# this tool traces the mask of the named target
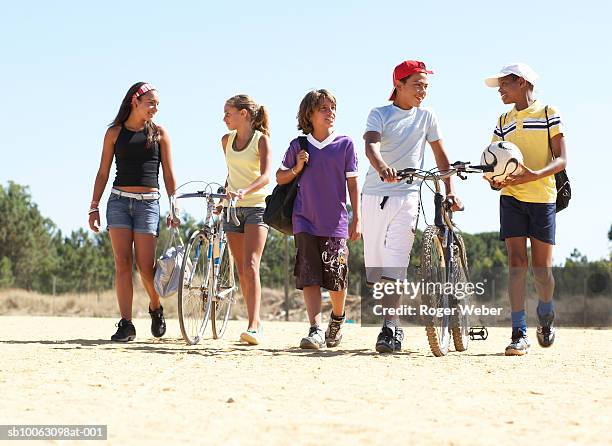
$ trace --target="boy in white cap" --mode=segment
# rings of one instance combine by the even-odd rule
[[[431,110],[419,107],[426,96],[428,84],[428,74],[432,74],[421,61],[407,60],[396,66],[393,73],[393,88],[390,98],[391,104],[372,109],[368,117],[364,137],[366,154],[371,164],[366,177],[362,197],[362,211],[364,250],[367,282],[373,284],[377,282],[405,280],[414,238],[414,229],[418,208],[419,181],[409,184],[397,182],[397,170],[410,167],[422,169],[426,142],[431,146],[438,168],[442,170],[449,169],[449,161],[441,139],[436,116]],[[384,323],[376,343],[376,350],[382,354],[401,350],[403,332],[399,325],[399,318],[387,310],[399,307],[400,296],[387,294],[383,297]],[[455,197],[451,181],[447,178],[445,185],[446,197],[454,211],[462,208],[460,201]]]
[[[524,163],[520,172],[509,176],[503,183],[491,182],[492,188],[501,189],[500,206],[500,239],[505,241],[508,253],[509,277],[509,294],[511,306],[512,340],[505,350],[506,355],[525,355],[530,346],[527,336],[525,309],[525,281],[529,262],[527,252],[527,238],[530,239],[532,266],[539,299],[537,310],[539,325],[537,331],[538,342],[543,347],[550,347],[555,339],[553,295],[554,281],[552,274],[552,253],[555,242],[556,187],[554,174],[564,169],[567,163],[564,131],[557,108],[544,105],[534,98],[533,89],[538,76],[529,66],[521,62],[503,66],[499,73],[484,80],[487,86],[497,88],[504,104],[514,104],[513,109],[499,117],[492,141],[506,140],[516,144],[523,154]]]

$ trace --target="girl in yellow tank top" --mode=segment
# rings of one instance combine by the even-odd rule
[[[237,95],[227,100],[224,109],[224,121],[230,132],[222,137],[222,145],[228,169],[227,185],[228,197],[237,197],[237,215],[240,225],[224,222],[224,228],[226,232],[230,249],[234,257],[248,314],[248,328],[240,336],[241,341],[254,345],[259,344],[261,340],[260,304],[261,300],[260,263],[268,232],[268,226],[262,221],[265,208],[265,198],[268,194],[267,186],[270,180],[271,158],[267,111],[246,95]]]

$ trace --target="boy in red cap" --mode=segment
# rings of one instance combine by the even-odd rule
[[[377,282],[405,280],[414,238],[415,223],[418,210],[418,198],[419,182],[415,181],[411,184],[397,181],[397,170],[410,167],[422,169],[426,142],[431,146],[439,170],[449,169],[449,161],[441,139],[436,116],[431,110],[420,107],[427,94],[428,75],[432,74],[421,61],[407,60],[396,66],[393,73],[393,89],[389,99],[392,104],[372,109],[368,117],[364,137],[366,154],[371,164],[363,187],[362,210],[364,249],[367,283],[372,284]],[[400,295],[395,294],[383,296],[384,322],[376,343],[376,350],[382,354],[401,350],[403,335],[398,316],[389,315],[388,308],[399,308]],[[446,198],[452,205],[452,210],[461,209],[461,203],[454,194],[451,179],[445,179]]]

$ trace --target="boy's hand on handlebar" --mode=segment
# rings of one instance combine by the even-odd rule
[[[386,165],[379,167],[381,168],[377,171],[382,180],[387,183],[395,183],[399,182],[398,178],[397,177],[397,170],[393,168]]]
[[[450,210],[453,211],[460,211],[464,209],[464,205],[463,205],[461,200],[453,193],[449,193],[448,195],[447,193],[445,200],[448,204],[450,206]]]

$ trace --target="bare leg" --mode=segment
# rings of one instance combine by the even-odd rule
[[[249,284],[245,272],[244,264],[245,238],[245,233],[227,232],[226,235],[230,249],[232,253],[239,278],[241,292],[245,300],[245,305],[249,289]],[[247,306],[247,312],[249,312],[248,304]]]
[[[526,237],[512,237],[505,240],[508,253],[509,281],[509,294],[512,312],[521,311],[525,309],[525,299],[526,277],[528,266],[528,260],[526,242]]]
[[[132,254],[133,234],[131,229],[121,228],[110,228],[109,231],[114,255],[115,267],[115,284],[118,303],[122,319],[132,320],[133,285],[132,282],[132,268],[133,258]]]
[[[311,326],[317,325],[320,326],[321,324],[321,309],[322,305],[321,300],[321,290],[319,285],[313,285],[309,286],[304,286],[303,291],[305,304],[309,320]]]
[[[535,283],[539,298],[544,302],[549,302],[552,300],[555,284],[551,269],[552,265],[552,261],[553,245],[531,238],[531,244],[532,266],[534,275]]]
[[[154,287],[154,275],[155,253],[157,238],[152,234],[136,233],[135,231],[134,236],[135,254],[137,267],[140,273],[141,280],[144,288],[148,295],[150,300],[150,310],[157,310],[160,306],[160,298]]]
[[[334,316],[338,317],[342,317],[344,313],[345,303],[346,298],[347,294],[347,290],[345,288],[344,290],[334,291],[330,291],[330,296],[332,304],[332,311]]]
[[[257,330],[261,322],[260,317],[261,292],[260,271],[260,266],[261,258],[267,238],[268,229],[262,226],[254,224],[245,225],[244,243],[243,269],[246,283],[248,283],[247,292],[245,296],[249,320],[249,328]]]

